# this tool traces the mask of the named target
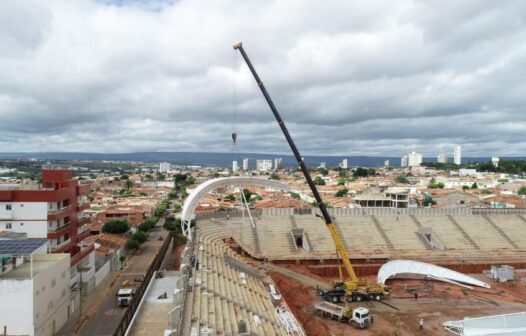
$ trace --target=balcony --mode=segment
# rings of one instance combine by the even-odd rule
[[[48,233],[54,233],[65,230],[66,229],[70,227],[71,223],[70,221],[59,226],[53,227],[48,227]]]
[[[71,260],[70,265],[73,266],[77,265],[80,262],[87,256],[92,252],[94,251],[94,244],[89,244],[91,245],[86,245],[81,247],[75,246],[78,251],[78,252],[73,255],[71,255]]]
[[[48,220],[52,221],[61,219],[62,218],[69,214],[70,210],[71,210],[71,206],[67,206],[57,209],[48,209]]]
[[[65,250],[71,242],[71,238],[68,238],[68,239],[57,245],[51,245],[51,251],[56,253],[65,251]]]
[[[13,219],[13,211],[11,210],[0,210],[0,220],[8,220]]]
[[[90,234],[90,232],[87,226],[83,225],[84,226],[80,226],[77,230],[77,241],[81,241],[88,237]]]

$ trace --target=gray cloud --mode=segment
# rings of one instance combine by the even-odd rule
[[[363,155],[400,155],[414,149],[432,157],[442,151],[452,152],[453,143],[461,143],[466,156],[497,155],[524,155],[526,143],[522,136],[526,125],[526,115],[522,112],[526,102],[526,4],[522,1],[495,3],[484,1],[413,2],[371,1],[300,2],[294,1],[165,1],[67,1],[8,0],[0,2],[0,151],[87,151],[94,152],[161,151],[231,151],[231,142],[234,81],[237,88],[237,129],[239,136],[238,151],[289,153],[288,148],[263,98],[240,56],[234,69],[232,43],[244,40],[246,49],[304,154]]]

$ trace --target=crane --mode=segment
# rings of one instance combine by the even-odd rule
[[[284,122],[265,87],[258,75],[243,47],[243,43],[239,42],[232,47],[240,52],[262,93],[285,137],[296,159],[319,208],[323,219],[334,243],[337,255],[343,262],[348,278],[344,280],[340,270],[340,282],[337,282],[332,290],[327,290],[320,293],[324,298],[334,302],[347,300],[348,301],[367,299],[374,299],[379,300],[390,293],[386,285],[378,284],[369,284],[366,279],[358,278],[350,261],[342,240],[336,229],[332,219],[327,210],[326,206],[321,197],[303,159],[292,138]]]

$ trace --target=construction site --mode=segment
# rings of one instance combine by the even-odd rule
[[[299,197],[314,207],[251,209],[243,192],[245,184],[291,192],[291,187],[265,178],[243,177],[216,178],[199,185],[185,201],[181,217],[183,232],[189,240],[181,258],[180,281],[174,301],[176,308],[170,312],[171,332],[181,335],[344,335],[352,334],[375,335],[526,335],[525,295],[526,291],[526,211],[519,209],[466,208],[367,208],[328,208],[321,196],[304,161],[275,105],[243,48],[242,42],[233,46],[243,57],[288,143],[309,188],[308,195],[295,191]],[[241,206],[235,211],[220,211],[195,216],[194,211],[203,197],[215,190],[227,186],[238,186]],[[235,146],[237,136],[234,126],[232,139]]]

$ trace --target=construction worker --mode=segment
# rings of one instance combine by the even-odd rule
[[[419,322],[419,329],[422,330],[423,330],[424,326],[424,321],[422,317]]]

